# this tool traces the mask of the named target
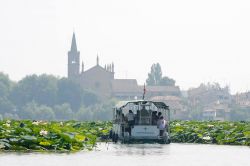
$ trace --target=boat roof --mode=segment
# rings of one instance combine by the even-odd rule
[[[118,104],[114,107],[119,108],[124,108],[127,104],[132,103],[136,105],[140,104],[139,103],[143,104],[149,102],[153,103],[158,109],[167,109],[168,111],[169,107],[170,106],[168,106],[163,102],[154,101],[146,100],[134,100],[130,101],[122,101],[118,102]]]

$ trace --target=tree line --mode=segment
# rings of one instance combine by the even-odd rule
[[[77,83],[70,80],[66,78],[60,78],[50,75],[42,74],[44,75],[32,75],[24,77],[21,81],[15,82],[9,79],[8,75],[0,72],[0,119],[6,118],[17,119],[33,119],[37,120],[41,119],[46,120],[69,120],[73,119],[80,120],[108,120],[112,117],[112,113],[111,109],[115,102],[114,98],[104,103],[100,97],[92,91],[84,89]]]
[[[0,72],[0,120],[4,118],[14,119],[55,120],[69,120],[73,119],[78,120],[110,120],[112,117],[112,108],[115,104],[116,100],[111,98],[111,99],[103,101],[95,92],[85,89],[77,83],[67,78],[61,78],[46,74],[38,75],[35,74],[27,76],[17,82],[11,80],[7,74]],[[168,85],[170,86],[175,84],[174,80],[165,76],[163,78],[160,64],[157,63],[152,65],[150,73],[148,74],[147,85],[155,86],[162,85]]]
[[[85,89],[77,83],[65,78],[61,78],[50,75],[42,74],[44,75],[30,75],[17,82],[15,82],[9,79],[8,75],[0,72],[0,120],[4,118],[16,119],[53,120],[111,120],[112,116],[112,108],[117,101],[114,99],[110,99],[103,101],[95,92]],[[192,100],[188,94],[188,97],[181,96],[181,103],[187,110],[187,119],[191,119],[202,120],[202,115],[205,105],[221,99],[217,97],[223,90],[223,94],[228,94],[229,98],[233,98],[228,87],[223,88],[217,83],[212,84],[201,84],[198,88],[205,92],[198,95],[198,103],[191,105]],[[175,86],[175,80],[166,76],[162,75],[161,65],[158,62],[152,65],[146,81],[148,86]],[[236,104],[234,100],[230,99],[227,103],[230,109],[230,120],[250,120],[250,114],[249,107],[242,107]]]

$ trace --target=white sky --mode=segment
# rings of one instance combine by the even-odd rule
[[[81,53],[81,58],[85,63],[85,67],[89,68],[96,64],[96,54],[99,53],[101,65],[114,62],[115,66],[116,78],[136,78],[140,84],[144,83],[152,63],[160,62],[164,74],[176,80],[177,84],[184,90],[198,85],[203,82],[218,82],[224,85],[229,85],[232,92],[243,92],[250,89],[250,6],[250,0],[122,0],[21,0],[0,0],[0,70],[8,74],[12,80],[18,80],[29,74],[39,74],[44,73],[62,76],[67,76],[67,52],[70,48],[72,33],[75,28],[78,49]]]

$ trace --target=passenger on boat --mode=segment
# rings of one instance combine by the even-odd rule
[[[140,124],[145,125],[150,125],[151,123],[151,114],[150,110],[146,109],[146,108],[144,105],[141,110],[140,115],[141,116],[140,119]]]
[[[160,131],[159,135],[162,136],[163,136],[164,132],[166,128],[166,122],[163,117],[164,116],[161,116],[157,123],[157,125]]]
[[[156,125],[157,124],[158,116],[157,115],[157,111],[153,111],[152,114],[152,125]]]
[[[140,114],[140,110],[137,110],[137,112],[135,116],[135,125],[138,125],[139,124]]]
[[[157,122],[159,120],[162,115],[162,113],[160,112],[158,112],[157,118]]]
[[[125,116],[123,112],[121,115],[121,119],[120,123],[121,121],[122,132],[122,136],[124,136],[124,132],[126,132],[126,128],[128,128],[127,125],[127,121]]]
[[[126,122],[126,118],[123,112],[121,115],[121,123],[125,123]]]
[[[130,111],[129,109],[129,113],[126,115],[127,117],[129,128],[129,134],[131,137],[131,129],[134,125],[134,114],[131,109]]]

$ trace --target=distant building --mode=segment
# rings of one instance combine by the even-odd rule
[[[216,84],[210,84],[204,85],[206,84],[202,84],[197,88],[190,89],[187,91],[188,97],[188,101],[189,109],[190,111],[197,110],[201,112],[201,116],[200,119],[207,120],[227,120],[231,117],[229,117],[230,112],[229,105],[231,104],[232,100],[231,93],[230,95],[228,87],[222,88],[218,84],[214,83]]]
[[[68,54],[68,78],[75,81],[79,82],[83,88],[91,90],[95,92],[100,96],[104,98],[115,97],[121,100],[141,99],[143,94],[143,86],[137,84],[137,79],[115,79],[114,76],[115,72],[114,67],[114,63],[108,64],[102,67],[99,62],[99,58],[97,55],[96,61],[96,65],[93,67],[87,70],[84,69],[84,64],[82,61],[81,72],[80,71],[80,52],[77,48],[75,33],[73,33],[71,48]],[[181,92],[178,86],[147,86],[146,89],[147,93],[146,94],[146,98],[150,98],[156,96],[180,96]]]
[[[125,100],[141,99],[143,94],[143,89],[139,88],[138,84],[136,79],[115,79],[111,81],[112,87],[112,96],[118,98],[116,99]]]
[[[188,119],[188,113],[187,109],[183,103],[183,99],[182,101],[181,97],[177,96],[155,96],[151,98],[151,100],[163,102],[167,103],[171,111],[171,115],[172,117],[170,118],[174,119],[178,119],[181,120],[179,119],[185,120],[183,119]]]
[[[191,105],[195,105],[194,106],[198,104],[205,106],[210,105],[210,104],[218,101],[221,103],[231,103],[231,95],[228,90],[226,86],[226,88],[222,88],[217,85],[206,85],[202,84],[197,88],[189,89],[187,93],[188,93],[188,97],[191,104]]]
[[[239,105],[241,107],[245,107],[249,108],[250,106],[250,92],[246,92],[244,93],[238,93],[235,95],[233,97],[236,105]]]
[[[202,119],[205,120],[221,120],[219,121],[229,120],[230,118],[230,109],[228,105],[226,104],[222,104],[218,101],[219,102],[214,103],[209,106],[205,107],[202,113]]]

